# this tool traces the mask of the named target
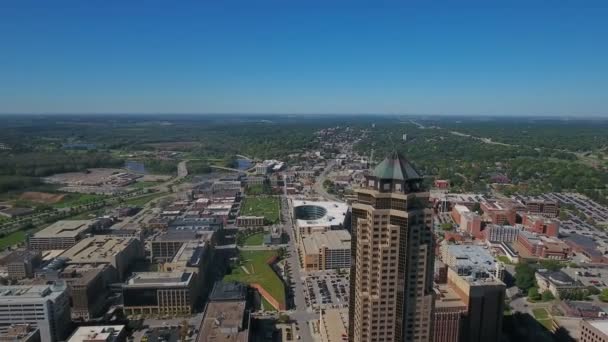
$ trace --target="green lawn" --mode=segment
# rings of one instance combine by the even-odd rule
[[[141,181],[137,182],[134,182],[136,183],[130,185],[129,187],[135,189],[141,189],[150,187],[158,185],[162,183],[163,182],[149,181]]]
[[[513,264],[509,259],[508,257],[503,255],[500,255],[496,257],[496,258],[503,263],[508,265],[512,265]]]
[[[244,246],[258,246],[263,244],[265,234],[262,232],[258,233],[256,233],[251,235],[246,238],[245,239],[243,243]]]
[[[252,283],[257,283],[261,286],[276,299],[279,303],[284,304],[285,300],[285,289],[282,281],[278,276],[266,262],[270,258],[276,255],[276,251],[240,251],[241,265],[245,267],[249,273],[245,272],[240,266],[236,266],[232,269],[232,273],[225,276],[223,281],[235,281],[249,284]]]
[[[537,321],[544,326],[547,330],[551,331],[553,327],[552,326],[552,320],[549,316],[549,314],[547,310],[543,308],[537,308],[532,310],[534,316]]]
[[[278,311],[263,297],[261,297],[262,306],[264,311]]]
[[[104,198],[107,196],[95,194],[73,193],[69,193],[59,202],[52,205],[57,208],[71,207],[85,204],[95,202]]]
[[[16,231],[0,239],[0,250],[2,250],[8,247],[18,243],[24,241],[26,233],[23,231]]]
[[[538,319],[545,319],[549,318],[549,315],[546,309],[542,308],[536,308],[532,310],[533,312],[534,317]]]
[[[138,206],[142,206],[151,201],[159,197],[166,195],[166,193],[161,192],[159,193],[155,193],[135,198],[128,199],[123,202],[125,205]]]
[[[265,221],[271,224],[279,222],[280,204],[278,197],[261,196],[255,197],[249,196],[244,199],[241,205],[240,215],[245,216],[265,216]]]

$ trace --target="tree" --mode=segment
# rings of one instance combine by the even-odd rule
[[[604,302],[608,302],[608,289],[603,289],[600,294],[598,298],[602,301]]]
[[[515,271],[516,285],[517,287],[523,290],[527,290],[534,286],[535,286],[535,276],[534,278],[535,269],[530,266],[529,264],[525,263],[520,263],[515,267]]]
[[[541,296],[538,291],[538,288],[534,287],[530,287],[528,291],[528,298],[533,301],[536,301],[541,299]]]
[[[587,286],[586,289],[589,295],[597,295],[601,294],[601,292],[597,287],[593,286]]]
[[[541,298],[542,296],[542,301],[550,301],[555,299],[555,298],[552,292],[548,290],[546,290],[542,293]]]
[[[441,229],[447,231],[452,230],[453,226],[452,223],[448,222],[444,223],[443,223],[440,225]]]
[[[280,316],[279,314],[278,321],[280,323],[285,323],[289,322],[290,318],[289,316],[285,314],[281,314]]]
[[[554,260],[541,260],[540,263],[541,267],[551,271],[558,271],[564,266],[561,262]]]

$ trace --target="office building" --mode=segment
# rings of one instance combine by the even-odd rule
[[[431,209],[427,208],[429,193],[422,190],[422,177],[406,159],[396,152],[381,162],[366,179],[363,187],[355,190],[357,197],[352,206],[351,272],[350,276],[349,341],[359,342],[366,341],[429,341],[432,336],[432,320],[434,255]]]
[[[106,264],[96,266],[84,265],[71,265],[65,268],[61,274],[61,278],[68,286],[71,297],[72,306],[71,315],[74,320],[89,320],[102,316],[108,305],[107,299],[110,294],[110,284],[114,283],[118,281],[118,275],[116,270],[113,266]]]
[[[40,330],[41,342],[54,342],[63,340],[67,335],[71,323],[70,316],[69,296],[66,285],[56,284],[53,285],[4,286],[0,288],[0,333],[4,334],[8,332],[11,326],[17,324],[28,324]]]
[[[78,327],[74,333],[69,338],[66,342],[120,342],[125,340],[126,336],[126,330],[124,325],[111,325],[109,326],[84,326]]]
[[[516,210],[512,203],[504,201],[493,201],[488,200],[481,202],[480,207],[484,214],[484,217],[489,221],[494,224],[503,225],[516,225]]]
[[[320,315],[319,326],[321,341],[324,342],[343,342],[347,340],[348,334],[348,309],[339,309],[334,308],[330,309],[326,309],[321,311]]]
[[[518,238],[515,247],[521,258],[540,258],[544,259],[567,260],[571,253],[570,247],[565,243],[555,238],[553,238],[535,234],[527,231],[519,231]]]
[[[548,217],[556,217],[559,212],[559,204],[557,201],[541,197],[529,197],[515,196],[515,199],[522,203],[525,207],[526,212],[534,214],[539,214]]]
[[[236,220],[236,225],[239,227],[259,227],[264,225],[264,220],[265,220],[263,216],[238,216]]]
[[[520,229],[512,226],[504,225],[500,225],[490,224],[485,227],[483,234],[486,241],[494,243],[497,242],[512,242],[516,241]]]
[[[579,342],[608,342],[608,320],[600,320],[584,319],[580,321],[580,331]]]
[[[499,341],[502,333],[502,325],[506,287],[503,282],[492,277],[488,278],[477,278],[473,275],[459,275],[453,269],[448,268],[448,284],[467,306],[466,315],[460,336],[460,341],[475,342]]]
[[[180,271],[170,272],[147,272],[135,273],[123,286],[123,292],[124,310],[127,315],[162,315],[166,314],[173,315],[186,315],[192,313],[194,293],[193,294],[194,274]]]
[[[483,237],[481,229],[481,216],[474,212],[466,212],[461,217],[459,230],[462,232],[465,232],[475,238],[480,239]]]
[[[347,221],[348,211],[348,205],[340,202],[322,201],[292,200],[292,204],[294,212],[293,215],[295,223],[295,228],[298,241],[304,236],[316,232],[321,232],[331,230],[337,230],[344,229]]]
[[[345,230],[332,230],[325,232],[315,232],[302,238],[300,245],[300,254],[302,258],[305,271],[316,271],[345,268],[349,268],[351,264],[351,237],[349,232]]]
[[[212,301],[207,304],[198,337],[197,342],[247,342],[249,339],[249,315],[246,309],[246,301],[222,301],[218,302]]]
[[[89,233],[90,233],[97,222],[94,220],[62,220],[56,222],[44,229],[34,234],[29,240],[29,246],[31,250],[36,250],[40,251],[47,250],[52,250],[67,249],[73,246]]]
[[[178,227],[162,232],[151,238],[151,257],[153,261],[167,262],[171,261],[185,243],[190,241],[213,242],[214,232],[213,230],[194,230],[186,228],[186,229]]]
[[[561,271],[538,270],[535,274],[536,282],[537,283],[539,292],[543,292],[548,290],[553,294],[555,298],[560,298],[563,293],[572,291],[585,289],[585,286],[580,282],[573,279],[567,274]]]
[[[226,283],[220,281],[216,282],[209,298],[209,302],[205,307],[203,319],[201,323],[197,342],[245,342],[249,341],[249,324],[250,319],[246,299],[247,290],[245,285],[238,283]]]
[[[538,215],[524,214],[522,223],[526,230],[534,233],[539,234],[545,235],[551,237],[557,237],[559,233],[559,222],[558,220],[545,217]]]
[[[133,238],[124,238],[105,235],[97,235],[92,237],[84,238],[75,245],[64,252],[61,256],[66,259],[67,265],[101,265],[106,264],[111,265],[118,271],[119,279],[123,279],[129,267],[135,260],[144,258],[144,250],[140,240]]]
[[[433,315],[434,328],[432,342],[459,342],[466,316],[468,307],[453,289],[445,284],[435,286],[435,301]]]
[[[15,250],[0,258],[0,265],[6,268],[6,270],[9,279],[19,280],[26,278],[32,278],[34,275],[34,269],[41,263],[41,254],[39,251],[21,250]]]
[[[6,332],[0,334],[0,342],[41,342],[40,330],[29,324],[16,324],[9,327]]]
[[[193,274],[193,280],[192,287],[195,295],[192,299],[194,304],[198,303],[204,296],[207,292],[209,283],[208,285],[209,266],[213,257],[209,242],[193,240],[185,242],[171,260],[161,264],[162,271],[169,272],[181,271]]]
[[[474,245],[456,245],[450,244],[444,241],[441,246],[442,261],[449,267],[454,270],[460,275],[465,276],[473,276],[476,278],[487,278],[494,277],[502,281],[504,274],[504,266],[495,259],[484,246]]]

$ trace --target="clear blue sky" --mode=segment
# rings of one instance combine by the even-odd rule
[[[374,2],[290,0],[206,1],[0,0],[0,113],[15,113],[375,113],[608,116],[608,1],[524,1],[500,0],[435,2],[429,1]]]

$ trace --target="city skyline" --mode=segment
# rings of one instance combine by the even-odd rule
[[[4,1],[0,13],[0,36],[4,42],[0,65],[0,93],[0,113],[216,113],[355,114],[488,115],[599,117],[608,115],[604,93],[608,90],[607,46],[600,43],[608,31],[606,4],[598,2],[573,3],[511,2],[506,6],[472,1],[456,4],[427,4],[416,2],[406,4],[322,3],[193,3],[140,5],[120,2],[97,4],[61,1],[49,5],[28,1]]]

